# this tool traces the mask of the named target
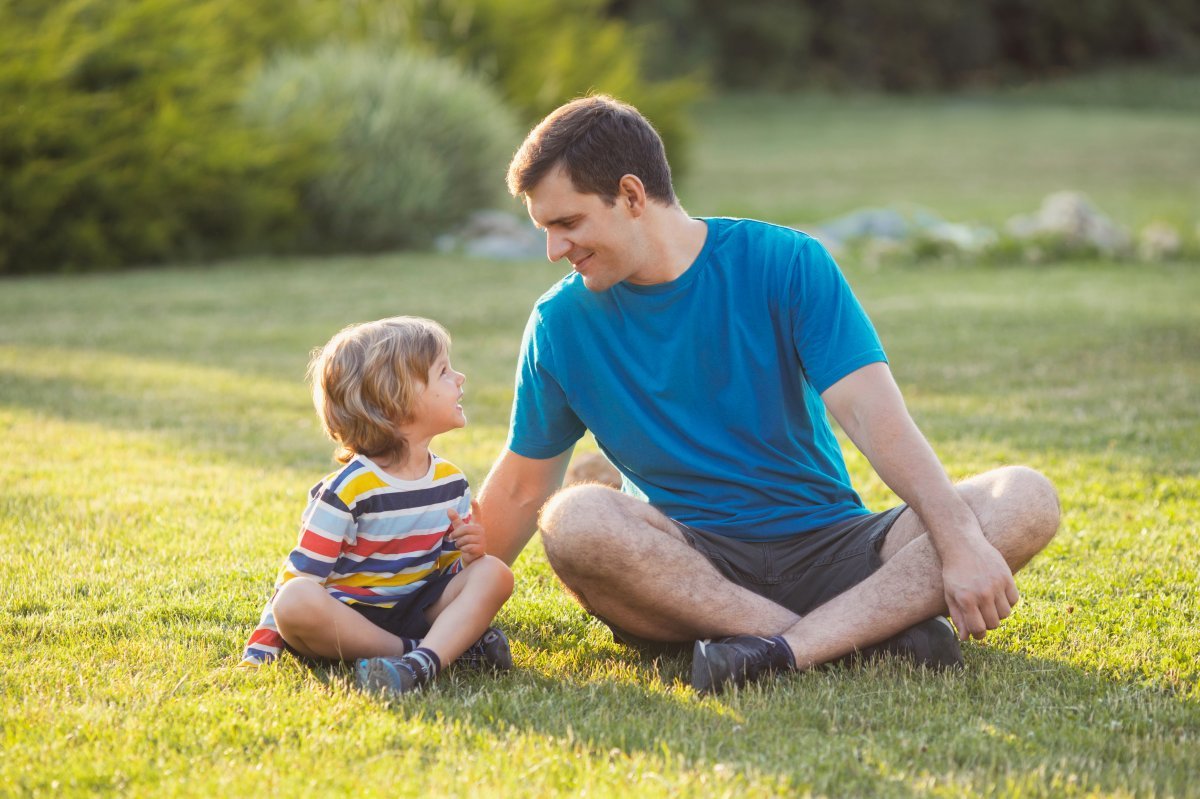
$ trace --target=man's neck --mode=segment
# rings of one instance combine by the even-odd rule
[[[670,206],[656,206],[646,216],[646,268],[629,278],[629,282],[642,285],[650,285],[670,282],[679,278],[690,268],[703,248],[707,237],[707,225],[703,221],[689,217],[678,204]]]

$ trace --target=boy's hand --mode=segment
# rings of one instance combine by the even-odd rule
[[[448,535],[462,553],[462,560],[464,565],[468,565],[486,553],[486,538],[483,526],[475,522],[464,522],[455,510],[447,508],[447,513],[451,526]],[[472,500],[472,519],[478,517],[479,511],[477,502]]]

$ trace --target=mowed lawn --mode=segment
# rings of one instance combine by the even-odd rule
[[[529,305],[564,270],[554,264],[477,262],[444,254],[318,259],[258,259],[127,274],[0,281],[0,431],[7,446],[0,482],[0,795],[27,795],[694,796],[1196,796],[1200,743],[1200,314],[1200,264],[1071,263],[1038,266],[866,268],[849,259],[843,266],[879,329],[911,409],[955,479],[1007,462],[1038,467],[1059,486],[1064,512],[1061,534],[1017,580],[1023,597],[1012,618],[983,644],[967,644],[965,673],[932,676],[895,661],[781,677],[723,697],[698,699],[687,686],[688,658],[640,661],[564,597],[535,540],[516,564],[517,591],[499,618],[513,641],[517,669],[501,677],[452,673],[430,692],[387,706],[357,692],[347,667],[308,668],[290,658],[256,672],[234,668],[294,532],[308,487],[332,467],[301,378],[308,352],[346,323],[400,313],[431,315],[451,328],[456,366],[467,373],[468,429],[444,436],[436,446],[478,485],[504,441],[514,359]],[[1200,119],[1176,109],[1079,108],[973,101],[977,135],[1019,142],[1041,124],[1043,148],[1076,157],[1079,137],[1044,132],[1096,124],[1114,138],[1104,158],[1056,173],[982,149],[979,161],[962,156],[963,129],[945,123],[937,102],[756,98],[702,106],[692,172],[681,184],[682,201],[694,213],[749,213],[789,224],[901,198],[905,178],[879,162],[891,130],[913,129],[909,198],[946,214],[992,221],[1035,207],[1046,190],[1082,187],[1126,222],[1195,216]],[[848,443],[847,457],[867,504],[880,509],[895,500]],[[871,137],[817,135],[799,122],[814,115],[848,130],[876,118]],[[957,188],[926,173],[947,158],[965,158]],[[765,117],[792,122],[794,137],[770,134],[754,122]],[[820,175],[825,164],[855,176],[852,191]],[[753,162],[758,173],[738,176],[729,164]]]

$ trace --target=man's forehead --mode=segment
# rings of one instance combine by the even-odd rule
[[[577,191],[569,176],[559,167],[549,173],[525,194],[525,203],[529,213],[535,222],[543,226],[561,221],[584,212],[591,196]]]

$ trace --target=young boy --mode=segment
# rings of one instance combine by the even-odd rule
[[[345,328],[311,358],[308,373],[315,406],[327,435],[339,446],[334,456],[344,466],[314,486],[302,519],[299,542],[283,564],[271,598],[243,654],[243,664],[271,662],[285,648],[308,658],[354,661],[360,687],[394,695],[420,689],[457,658],[504,668],[512,667],[507,639],[489,623],[511,594],[514,576],[504,562],[486,554],[484,528],[473,521],[474,507],[467,482],[460,470],[428,450],[434,436],[467,424],[461,403],[465,376],[452,368],[449,358],[450,337],[437,322],[414,317],[395,317]]]

